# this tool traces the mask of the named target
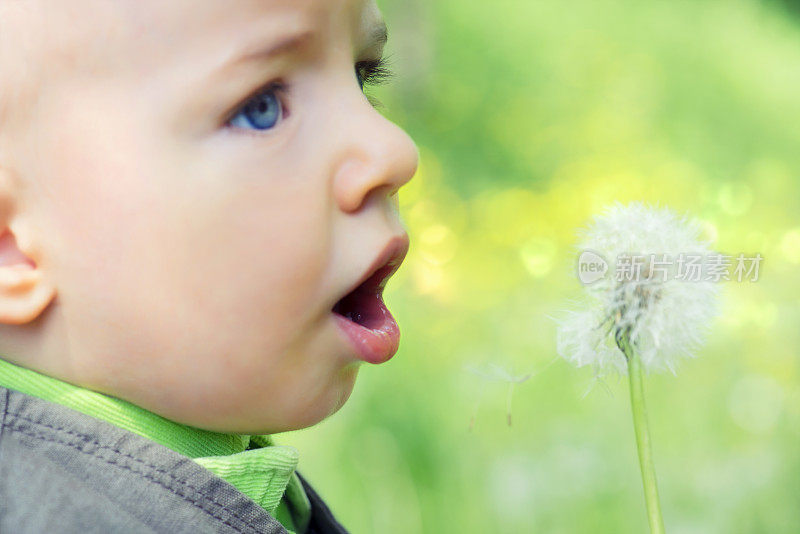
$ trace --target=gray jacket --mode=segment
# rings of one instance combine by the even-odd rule
[[[287,532],[278,521],[236,488],[189,458],[136,434],[63,406],[0,386],[0,534],[81,533],[171,533],[283,534]],[[312,516],[308,534],[347,534],[307,481],[298,473],[311,504]]]

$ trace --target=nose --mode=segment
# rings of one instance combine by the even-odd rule
[[[343,143],[335,172],[333,188],[336,201],[343,212],[349,213],[358,212],[373,194],[396,202],[395,193],[415,175],[419,160],[419,153],[415,144],[405,131],[384,117],[361,95],[361,100],[356,105],[358,109],[348,116],[346,129],[340,139]]]

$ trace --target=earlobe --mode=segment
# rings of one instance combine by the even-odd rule
[[[24,324],[32,321],[42,313],[55,296],[55,288],[44,279],[42,271],[27,265],[0,265],[0,323],[9,324]]]
[[[20,219],[13,219],[16,215],[16,200],[12,181],[7,169],[0,167],[0,324],[25,324],[37,318],[55,297],[56,291],[54,286],[48,281],[41,268],[18,246],[15,231],[19,232]]]

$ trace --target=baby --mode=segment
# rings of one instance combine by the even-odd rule
[[[380,12],[371,0],[0,0],[0,395],[0,532],[345,532],[313,489],[296,471],[296,450],[272,443],[269,434],[311,426],[337,411],[350,395],[361,362],[383,363],[397,351],[399,332],[381,297],[383,288],[408,251],[408,239],[397,214],[397,190],[415,174],[419,154],[410,137],[376,111],[362,90],[386,73],[381,57],[387,34]]]

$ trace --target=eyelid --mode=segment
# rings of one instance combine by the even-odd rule
[[[275,92],[280,102],[282,111],[282,115],[281,122],[288,116],[288,108],[286,104],[287,96],[289,93],[289,85],[280,79],[276,79],[263,84],[256,89],[252,91],[245,97],[238,102],[231,110],[224,114],[223,126],[231,128],[237,128],[229,125],[236,116],[246,105],[249,101],[264,92],[271,90]]]
[[[222,126],[231,129],[241,129],[229,124],[249,101],[264,92],[271,90],[275,92],[280,101],[282,110],[281,123],[289,116],[290,110],[287,101],[291,86],[280,78],[276,78],[262,84],[243,98],[225,114]],[[363,85],[375,86],[385,83],[394,76],[394,72],[389,68],[389,56],[382,55],[381,57],[358,61],[355,65],[357,69],[366,69],[366,73],[362,78]],[[383,107],[380,102],[368,96],[374,107]],[[272,127],[269,131],[275,130]],[[263,135],[266,131],[259,134]]]

